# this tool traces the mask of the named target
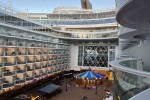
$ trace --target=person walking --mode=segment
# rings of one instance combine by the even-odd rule
[[[83,98],[83,100],[87,100],[86,94]]]

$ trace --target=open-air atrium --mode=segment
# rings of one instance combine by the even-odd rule
[[[0,2],[0,100],[78,100],[149,100],[150,88],[150,66],[150,56],[149,52],[150,46],[150,36],[149,34],[150,30],[149,25],[150,23],[148,10],[150,7],[150,0],[114,0],[116,7],[112,8],[102,9],[95,10],[92,4],[89,0],[81,0],[81,4],[82,8],[74,7],[58,7],[54,8],[53,12],[42,13],[40,12],[23,12],[13,7],[12,8],[13,1],[9,0],[10,5],[7,6]]]

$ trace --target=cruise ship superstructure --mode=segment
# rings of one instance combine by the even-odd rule
[[[111,64],[114,70],[115,88],[115,94],[117,99],[118,97],[118,100],[149,100],[150,88],[149,90],[150,84],[150,66],[149,68],[150,62],[149,60],[150,56],[150,52],[149,54],[150,46],[149,36],[150,28],[150,15],[148,11],[150,7],[150,1],[148,0],[116,0],[117,8],[117,12],[116,19],[117,21],[120,25],[119,36],[119,40],[118,55],[116,60],[111,62],[110,64]]]
[[[44,78],[52,75],[52,74],[66,70],[77,70],[86,69],[90,67],[93,69],[111,69],[108,62],[115,59],[116,52],[116,48],[118,41],[118,31],[117,24],[115,18],[115,9],[101,10],[98,11],[69,8],[56,8],[53,13],[30,13],[28,14],[15,12],[15,10],[7,10],[7,8],[2,8],[1,6],[0,13],[0,48],[0,92],[1,94],[8,91],[16,89],[18,86],[22,87],[28,84],[35,83]]]

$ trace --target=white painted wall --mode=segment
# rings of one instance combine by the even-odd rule
[[[71,59],[70,57],[70,69],[73,69],[78,66],[78,46],[76,45],[71,45],[71,48],[70,53],[71,51],[70,55]]]
[[[149,100],[150,98],[150,94],[149,96],[150,92],[150,88],[136,95],[129,99],[130,100],[144,100],[142,99],[146,100]]]
[[[143,42],[143,44],[135,46],[131,48],[129,48],[125,50],[124,51],[125,54],[128,54],[136,58],[141,58],[144,63],[144,67],[150,68],[150,41],[147,41]]]

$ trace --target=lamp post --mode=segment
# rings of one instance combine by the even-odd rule
[[[66,91],[66,93],[68,89],[66,88],[68,87],[67,84],[67,79],[65,74],[65,81]]]
[[[66,81],[66,93],[67,91],[67,79]]]
[[[95,82],[96,86],[96,89],[95,94],[97,94],[97,77],[96,79],[96,84]]]

